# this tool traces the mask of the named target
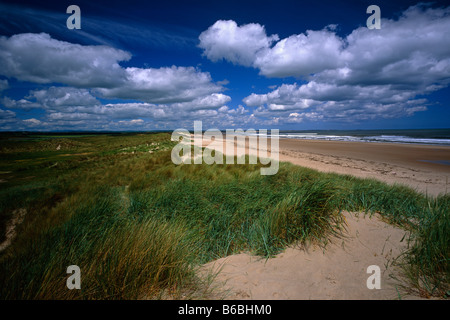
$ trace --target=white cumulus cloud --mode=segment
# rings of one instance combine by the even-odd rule
[[[213,83],[210,74],[206,72],[199,72],[195,67],[181,67],[171,66],[173,67],[151,68],[137,68],[131,67],[125,69],[126,73],[125,82],[120,86],[113,88],[103,88],[96,90],[104,97],[110,98],[133,99],[154,103],[171,103],[176,102],[191,101],[197,98],[206,96],[222,90],[221,86]]]
[[[234,21],[230,20],[220,20],[199,35],[200,42],[199,47],[204,49],[204,55],[213,61],[224,59],[236,64],[247,66],[251,66],[254,62],[258,53],[268,49],[274,41],[279,39],[277,35],[267,36],[264,27],[256,23],[252,23],[240,26]]]
[[[4,36],[0,37],[0,74],[4,76],[37,83],[49,83],[56,82],[79,87],[110,87],[119,85],[124,76],[124,71],[119,62],[131,59],[130,53],[106,46],[85,46],[57,40],[44,33],[36,34],[28,33],[15,35],[8,38]]]

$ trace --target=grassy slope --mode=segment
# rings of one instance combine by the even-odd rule
[[[6,223],[16,209],[24,208],[28,211],[25,220],[18,228],[18,236],[11,247],[0,255],[0,298],[43,299],[128,299],[157,297],[164,292],[172,293],[201,291],[195,270],[197,266],[207,261],[245,250],[260,255],[269,256],[275,254],[290,244],[313,242],[325,244],[328,236],[342,226],[341,210],[379,212],[392,222],[412,231],[412,249],[404,256],[405,272],[412,284],[425,295],[444,296],[448,290],[449,276],[450,197],[426,198],[405,187],[391,186],[375,181],[324,173],[283,163],[275,176],[260,176],[260,165],[173,165],[170,159],[171,142],[168,134],[122,134],[44,138],[16,141],[2,139],[0,147],[0,179],[7,180],[0,185],[0,235],[4,235]],[[65,284],[67,265],[78,264],[82,274],[82,290],[68,290]]]

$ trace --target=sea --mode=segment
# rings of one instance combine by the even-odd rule
[[[294,130],[284,131],[280,130],[279,135],[280,138],[317,140],[342,141],[369,142],[376,143],[404,143],[413,144],[450,146],[450,129],[389,129],[387,130],[304,130]]]

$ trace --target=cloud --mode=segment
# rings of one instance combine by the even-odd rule
[[[302,76],[338,66],[344,41],[333,32],[326,29],[319,31],[308,30],[306,34],[293,35],[279,41],[278,35],[267,36],[264,26],[254,23],[238,26],[236,22],[231,20],[226,21],[220,20],[199,35],[200,42],[199,47],[203,49],[206,57],[214,62],[223,59],[236,64],[258,68],[261,74],[270,77]],[[275,46],[271,47],[274,42]]]
[[[92,106],[100,104],[96,97],[93,96],[88,89],[82,89],[70,87],[55,87],[53,86],[47,89],[37,90],[31,91],[29,95],[25,98],[34,100],[40,104],[45,108],[62,109],[69,106]]]
[[[9,109],[21,109],[27,111],[29,111],[33,109],[42,108],[42,105],[39,103],[32,102],[28,100],[24,99],[16,100],[11,99],[8,97],[4,97],[0,99],[0,104]]]
[[[53,86],[46,89],[34,90],[30,91],[28,95],[22,99],[16,100],[6,97],[0,99],[0,103],[4,105],[6,108],[13,109],[19,109],[27,111],[40,108],[47,110],[51,110],[55,111],[62,110],[67,110],[71,107],[76,106],[87,106],[91,107],[100,104],[100,101],[92,95],[88,89],[82,89],[70,87],[55,87]]]
[[[421,4],[407,9],[398,20],[382,19],[382,27],[375,37],[368,28],[359,28],[355,30],[346,38],[347,46],[345,50],[347,55],[346,65],[350,69],[346,76],[335,75],[336,82],[340,84],[352,84],[371,85],[388,84],[413,88],[418,87],[425,89],[433,83],[438,82],[442,85],[448,85],[450,73],[450,42],[447,32],[450,28],[450,7],[437,9],[427,8]],[[327,76],[332,74],[323,74]]]
[[[314,121],[323,120],[324,116],[323,115],[316,112],[305,112],[301,113],[293,112],[295,113],[290,113],[286,121],[286,123],[300,123],[304,121],[305,119]]]
[[[259,69],[261,74],[270,77],[276,77],[280,78],[293,76],[294,77],[306,76],[312,74],[328,69],[333,69],[339,66],[343,54],[342,49],[344,45],[344,41],[333,32],[327,30],[317,31],[308,30],[305,34],[293,35],[287,38],[281,40],[272,48],[268,49],[257,55],[253,62],[253,66]]]
[[[109,98],[134,99],[154,103],[168,103],[188,101],[192,101],[197,98],[206,96],[222,90],[222,86],[213,83],[210,74],[206,72],[201,72],[193,67],[179,67],[174,66],[170,67],[163,67],[158,69],[152,68],[143,69],[134,67],[125,69],[126,75],[123,85],[113,88],[106,88],[95,90],[104,97]]]
[[[180,111],[185,110],[185,111],[190,110],[199,110],[214,109],[218,109],[222,107],[227,103],[231,101],[231,97],[220,93],[214,93],[204,97],[198,98],[190,102],[176,103],[169,106],[179,109]]]
[[[251,66],[254,62],[258,53],[269,48],[271,44],[279,39],[277,35],[267,36],[264,27],[259,24],[254,23],[238,26],[237,23],[231,20],[220,20],[199,35],[200,42],[199,47],[204,50],[204,55],[212,61],[216,61],[224,59],[236,64],[247,66]]]
[[[18,119],[16,117],[16,113],[10,110],[8,110],[0,109],[0,128],[4,129],[5,130],[11,130],[13,129],[13,125],[17,123]]]
[[[40,120],[33,118],[29,118],[31,119],[25,119],[22,121],[28,125],[33,126],[37,126],[41,124],[42,122]]]
[[[8,110],[0,109],[0,119],[2,120],[15,118],[16,117],[16,113],[10,110]]]
[[[389,86],[370,86],[366,87],[354,86],[338,86],[326,84],[319,84],[311,82],[303,85],[291,84],[285,84],[266,94],[253,94],[243,99],[248,106],[257,107],[254,114],[261,117],[270,117],[276,115],[282,119],[286,119],[286,123],[298,123],[306,119],[313,121],[321,120],[330,121],[341,121],[345,122],[395,118],[414,115],[414,113],[427,110],[429,103],[426,99],[415,99],[416,93],[408,91],[395,90]]]
[[[306,98],[311,98],[311,96],[305,96],[301,90],[304,86],[299,87],[295,84],[284,84],[272,91],[266,94],[253,94],[243,99],[246,105],[251,106],[258,106],[264,104],[295,104],[302,101]]]
[[[44,84],[56,82],[79,87],[112,87],[117,86],[124,80],[125,72],[119,64],[120,61],[128,61],[131,57],[131,53],[105,46],[84,46],[54,39],[45,33],[35,34],[17,34],[10,37],[0,37],[0,72],[3,76],[15,78],[22,81],[27,81]]]
[[[132,120],[127,120],[129,121],[123,120],[119,121],[119,123],[129,125],[143,124],[144,122],[144,120],[142,119],[134,119]]]
[[[9,84],[7,80],[0,80],[0,92],[5,90],[9,88]]]

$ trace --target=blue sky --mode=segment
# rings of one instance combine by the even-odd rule
[[[173,130],[177,128],[192,128],[194,120],[203,120],[203,128],[239,128],[304,130],[319,129],[371,129],[450,128],[450,6],[438,1],[426,4],[409,1],[262,1],[130,1],[101,2],[0,1],[0,130]],[[371,30],[366,27],[367,6],[377,4],[381,10],[381,30]],[[66,8],[73,3],[81,8],[81,29],[68,30]]]

